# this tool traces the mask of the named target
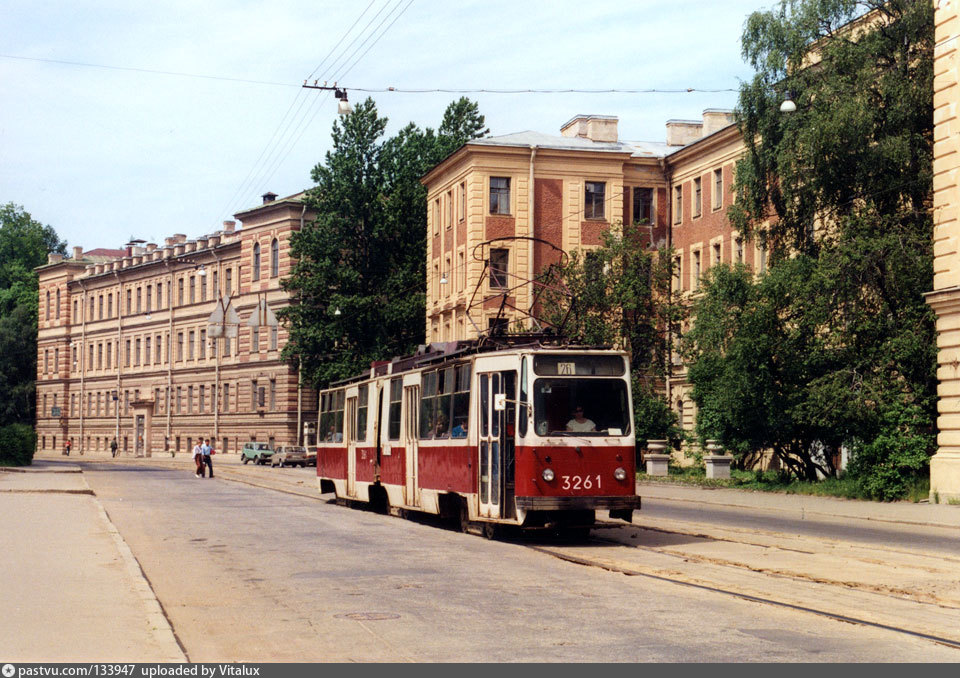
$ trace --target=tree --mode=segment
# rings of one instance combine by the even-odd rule
[[[383,140],[388,119],[380,117],[372,100],[368,99],[332,127],[333,148],[311,174],[316,185],[307,193],[306,202],[316,215],[315,220],[290,239],[297,262],[290,277],[282,283],[292,296],[292,304],[280,314],[290,326],[290,340],[285,349],[286,358],[301,361],[305,376],[317,386],[367,370],[371,362],[411,352],[424,339],[426,231],[426,190],[418,179],[452,149],[486,131],[475,104],[464,98],[449,106],[439,133],[409,124],[394,137]]]
[[[643,248],[644,229],[635,224],[618,224],[604,234],[602,246],[586,253],[574,252],[570,257],[543,274],[543,319],[567,336],[589,345],[613,345],[630,353],[633,383],[636,440],[672,438],[681,434],[675,414],[663,398],[661,386],[668,369],[671,351],[670,330],[677,326],[683,315],[683,308],[671,298],[670,287],[672,257],[667,249],[655,252]]]
[[[23,431],[32,431],[35,419],[35,383],[37,364],[38,277],[35,268],[46,263],[48,252],[66,254],[66,243],[60,240],[52,227],[43,225],[35,220],[20,206],[9,203],[0,207],[0,437],[9,441],[21,441],[11,449],[0,448],[0,457],[24,464],[33,450],[30,436]]]
[[[770,253],[772,280],[759,280],[746,296],[754,312],[737,315],[728,335],[745,340],[761,317],[768,319],[782,340],[803,339],[816,356],[792,354],[805,368],[780,382],[776,403],[762,397],[767,383],[744,383],[723,398],[736,409],[767,402],[780,414],[770,447],[809,447],[846,445],[868,451],[881,436],[889,442],[869,462],[852,466],[864,481],[884,464],[898,464],[896,449],[911,449],[903,472],[916,475],[916,440],[925,439],[928,456],[934,447],[935,385],[934,317],[921,296],[932,288],[932,102],[933,6],[924,0],[785,0],[775,10],[754,13],[747,21],[742,44],[745,58],[758,72],[741,89],[738,116],[746,151],[735,172],[736,203],[729,212],[734,229],[764,245]],[[710,385],[728,357],[706,349],[709,324],[716,318],[696,315],[701,336],[691,341],[692,359],[708,362],[691,370],[698,405],[720,400]],[[734,426],[711,423],[706,412],[700,430],[717,435],[719,426],[724,443],[738,450],[755,449],[761,440]],[[771,347],[770,359],[783,369],[787,349],[801,350],[787,343]],[[778,105],[788,89],[798,105],[796,113],[781,115]],[[809,476],[813,467],[805,463],[801,475]],[[717,294],[728,281],[718,280]]]

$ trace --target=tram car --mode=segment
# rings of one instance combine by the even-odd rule
[[[334,492],[338,500],[369,503],[382,510],[416,511],[438,514],[459,524],[466,531],[472,524],[492,538],[502,525],[566,530],[584,535],[594,523],[596,510],[608,510],[611,517],[631,521],[633,511],[641,506],[635,484],[635,451],[628,355],[607,349],[543,344],[486,347],[476,342],[450,342],[422,347],[417,355],[374,364],[368,372],[321,391],[317,452],[317,474],[320,493]]]

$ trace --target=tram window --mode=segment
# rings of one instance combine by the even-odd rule
[[[358,387],[358,400],[357,417],[355,435],[355,440],[361,442],[365,441],[367,425],[368,399],[369,386],[365,384]]]
[[[434,433],[434,438],[445,438],[449,436],[451,425],[451,410],[454,387],[454,368],[450,367],[437,372],[438,380]]]
[[[438,373],[434,371],[423,373],[422,380],[422,384],[420,408],[420,439],[429,439],[433,437],[435,422],[435,411],[438,380]]]
[[[320,431],[321,435],[320,440],[327,442],[341,442],[343,438],[343,420],[344,394],[343,390],[324,392],[321,397]]]
[[[539,376],[621,376],[626,372],[623,357],[614,355],[536,355],[534,359],[534,373]]]
[[[570,434],[579,436],[588,435],[627,435],[630,431],[632,417],[630,412],[627,385],[623,379],[600,379],[553,378],[549,379],[537,379],[534,384],[534,402],[535,428],[538,435]],[[566,430],[576,407],[583,407],[583,416],[594,423],[595,431],[570,433]]]
[[[454,388],[452,421],[453,427],[451,435],[454,438],[466,438],[468,430],[470,391],[470,364],[456,366],[455,373],[456,382]]]
[[[528,421],[528,408],[527,404],[528,400],[528,365],[527,358],[523,357],[521,364],[520,389],[518,421],[519,433],[520,437],[525,437],[527,433]]]
[[[488,389],[488,375],[482,374],[480,377],[479,389],[480,403],[480,435],[485,438],[488,434],[488,404],[489,400]]]
[[[401,410],[402,382],[401,378],[391,379],[390,386],[389,423],[388,436],[388,440],[399,440],[401,428]]]

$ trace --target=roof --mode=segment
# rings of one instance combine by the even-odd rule
[[[113,259],[123,257],[128,255],[128,251],[124,249],[97,248],[83,253],[83,257],[86,259],[106,258]]]
[[[635,157],[663,157],[678,149],[661,142],[597,142],[585,138],[550,135],[528,130],[521,132],[472,140],[467,145],[507,147],[528,147],[535,146],[541,149],[546,149],[616,153],[628,153]]]

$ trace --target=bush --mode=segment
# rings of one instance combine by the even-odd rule
[[[12,424],[0,428],[0,465],[17,466],[31,465],[36,443],[36,433],[32,427],[22,424]]]

